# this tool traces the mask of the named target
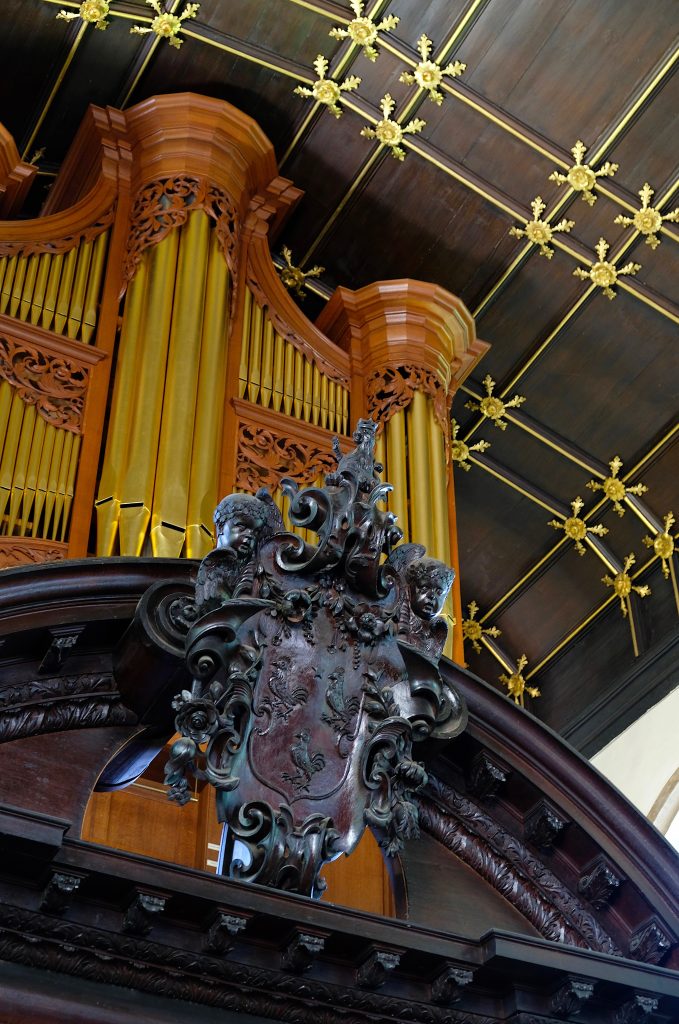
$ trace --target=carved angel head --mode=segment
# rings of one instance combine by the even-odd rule
[[[438,560],[430,557],[421,557],[410,562],[405,571],[405,578],[409,587],[411,608],[416,615],[425,620],[429,620],[440,614],[453,583],[455,576],[454,570]]]
[[[214,515],[217,537],[217,548],[230,548],[241,562],[248,561],[255,553],[256,549],[276,533],[285,530],[281,514],[266,490],[262,489],[255,496],[246,494],[237,493],[226,496],[217,506]]]

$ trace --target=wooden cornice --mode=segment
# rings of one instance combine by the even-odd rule
[[[13,138],[4,126],[0,123],[0,217],[9,218],[19,213],[26,195],[37,172],[37,168],[33,165],[24,162],[21,158]]]

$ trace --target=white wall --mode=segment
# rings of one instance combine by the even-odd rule
[[[591,759],[594,766],[613,782],[659,829],[674,846],[679,850],[679,686],[674,691],[647,712]]]

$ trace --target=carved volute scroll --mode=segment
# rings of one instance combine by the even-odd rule
[[[374,460],[376,423],[361,419],[353,436],[356,447],[344,455],[335,440],[333,469],[325,477],[325,486],[302,488],[290,478],[281,483],[290,500],[290,521],[318,535],[316,545],[283,531],[283,521],[267,492],[231,495],[221,502],[215,514],[219,546],[201,563],[196,586],[196,619],[186,638],[186,664],[194,683],[173,700],[180,739],[174,743],[166,770],[171,797],[182,804],[189,798],[188,774],[206,780],[216,788],[219,819],[230,827],[225,870],[234,877],[318,897],[323,890],[318,874],[324,863],[354,848],[368,824],[376,832],[387,855],[397,854],[405,839],[420,835],[415,794],[428,780],[423,765],[414,759],[413,744],[428,737],[454,737],[466,727],[466,705],[458,692],[443,683],[437,667],[448,626],[439,615],[455,573],[416,545],[397,546],[402,536],[393,514],[382,507],[391,486],[380,481],[381,466]]]

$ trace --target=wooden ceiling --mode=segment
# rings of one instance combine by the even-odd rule
[[[197,17],[184,21],[180,50],[153,35],[130,34],[132,24],[149,24],[154,12],[141,0],[112,0],[107,31],[56,18],[60,9],[77,13],[80,4],[52,0],[4,0],[2,8],[0,119],[13,134],[25,160],[44,150],[26,214],[37,212],[88,104],[127,106],[154,94],[191,90],[226,99],[256,119],[275,145],[281,172],[307,192],[281,238],[304,268],[319,263],[326,269],[304,309],[313,318],[335,284],[356,288],[379,278],[411,277],[434,281],[462,298],[477,319],[477,332],[492,348],[455,400],[453,413],[468,444],[490,441],[487,452],[472,452],[470,472],[455,470],[463,601],[477,601],[482,624],[502,630],[495,653],[466,646],[469,668],[491,682],[525,653],[527,682],[541,690],[530,709],[589,754],[671,687],[679,605],[676,563],[669,579],[643,538],[663,531],[667,512],[679,513],[679,401],[679,222],[664,220],[655,250],[634,227],[614,223],[619,214],[631,219],[642,204],[638,192],[647,181],[655,192],[649,203],[667,216],[679,205],[676,145],[679,101],[677,0],[431,0],[366,0],[364,15],[399,15],[398,26],[380,35],[374,64],[349,40],[336,40],[327,33],[355,17],[347,1],[316,0],[202,0]],[[433,60],[465,62],[464,74],[446,78],[440,107],[399,77],[418,63],[417,42],[424,32],[433,42]],[[329,76],[360,75],[359,89],[344,93],[342,118],[292,91],[317,79],[312,63],[320,53],[330,60]],[[379,100],[388,92],[396,101],[395,117],[425,119],[423,131],[405,137],[403,163],[360,130],[380,120]],[[549,175],[569,172],[578,139],[588,148],[583,160],[597,170],[609,161],[619,165],[613,176],[598,176],[593,205]],[[575,221],[571,231],[554,235],[550,260],[525,238],[509,234],[532,220],[531,203],[539,194],[547,206],[542,219]],[[619,276],[612,301],[591,280],[573,276],[577,267],[590,271],[601,236],[618,271],[630,261],[641,265],[637,273]],[[587,482],[604,480],[615,455],[623,461],[620,477],[630,486],[642,482],[649,490],[625,504],[624,518]],[[564,521],[578,495],[588,524],[609,529],[580,555],[550,520]],[[482,399],[487,373],[505,402],[517,394],[526,400],[508,411],[505,431],[465,405]],[[634,552],[633,584],[652,588],[649,597],[632,594],[628,616],[601,577],[615,575]],[[185,0],[165,0],[162,9],[182,14]]]

